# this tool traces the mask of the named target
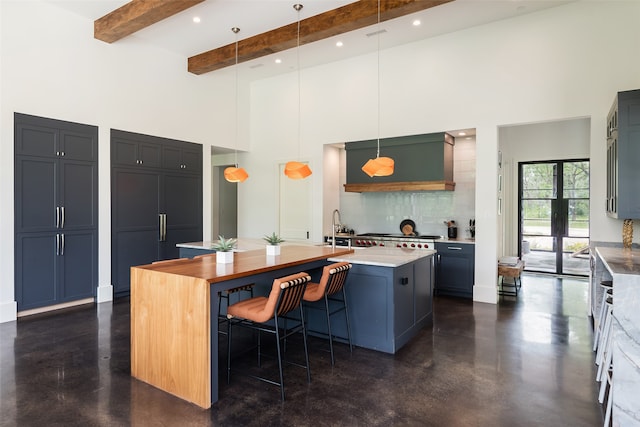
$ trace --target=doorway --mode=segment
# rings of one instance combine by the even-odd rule
[[[537,162],[519,162],[519,208],[518,212],[520,256],[525,262],[525,270],[530,271],[566,275],[587,276],[589,272],[589,161],[585,159],[577,160],[561,160]]]

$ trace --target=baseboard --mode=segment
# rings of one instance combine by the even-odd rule
[[[27,310],[24,310],[17,313],[17,317],[22,317],[42,313],[75,306],[94,303],[94,298],[88,298],[84,299],[59,304]]]
[[[103,285],[105,286],[100,286],[97,288],[97,292],[96,301],[98,303],[113,301],[113,286],[111,285]]]
[[[15,321],[17,320],[17,301],[7,301],[5,302],[0,302],[0,323]]]
[[[493,304],[497,304],[498,300],[497,290],[496,286],[487,287],[479,286],[476,284],[473,288],[473,298],[474,302],[480,302]]]

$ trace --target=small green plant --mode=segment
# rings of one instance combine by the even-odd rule
[[[237,240],[237,239],[233,238],[225,239],[224,236],[219,236],[219,238],[218,242],[213,244],[210,248],[219,252],[227,252],[232,251],[236,244]]]
[[[273,231],[272,235],[266,235],[263,237],[263,241],[264,240],[271,245],[278,245],[283,242],[285,241]]]

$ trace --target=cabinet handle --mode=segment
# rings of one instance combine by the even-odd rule
[[[60,228],[64,228],[65,220],[65,210],[64,206],[60,208],[61,212],[61,224]]]
[[[166,241],[166,214],[159,214],[159,236],[160,236],[159,240],[162,241]]]
[[[400,278],[400,284],[403,285],[407,285],[409,282],[409,278],[407,277],[404,277]]]
[[[56,207],[56,228],[59,228],[60,226],[60,208],[58,207]]]
[[[462,250],[462,247],[452,247],[448,246],[447,249],[450,250]]]
[[[63,234],[61,234],[61,246],[60,255],[62,256],[64,255],[65,245],[65,235]]]
[[[60,254],[60,234],[56,234],[56,255],[59,256]]]

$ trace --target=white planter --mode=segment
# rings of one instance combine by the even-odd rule
[[[280,255],[281,249],[279,245],[272,245],[268,244],[270,245],[266,245],[266,251],[267,255],[273,256]]]
[[[234,253],[233,251],[229,251],[227,252],[216,252],[216,262],[219,263],[226,264],[233,263],[234,261]]]

